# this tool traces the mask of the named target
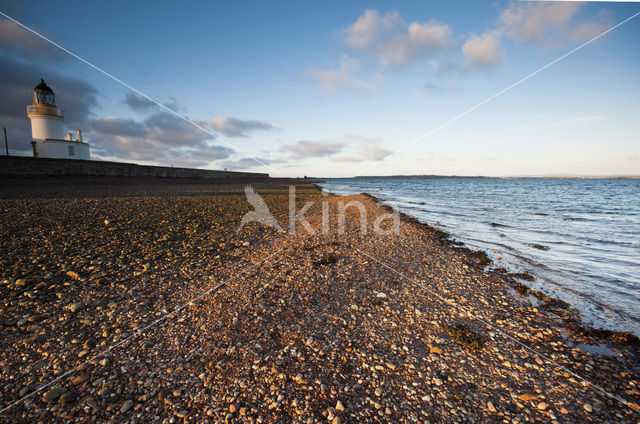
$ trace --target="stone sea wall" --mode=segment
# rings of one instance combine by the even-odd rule
[[[30,157],[0,156],[0,176],[7,177],[36,177],[59,176],[90,176],[129,177],[161,177],[184,178],[214,178],[218,179],[233,178],[269,178],[269,174],[261,173],[240,172],[170,167],[142,165],[127,163],[65,159],[34,158]]]

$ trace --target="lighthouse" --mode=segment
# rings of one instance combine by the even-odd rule
[[[27,107],[27,115],[31,121],[32,139],[31,144],[33,148],[34,157],[41,158],[77,159],[90,160],[90,145],[83,141],[80,128],[75,130],[75,138],[72,132],[63,133],[64,112],[55,105],[55,92],[42,80],[33,90],[33,104]]]

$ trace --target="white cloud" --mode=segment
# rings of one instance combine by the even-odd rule
[[[283,146],[280,150],[289,153],[291,159],[304,159],[310,157],[324,157],[332,155],[341,151],[345,147],[346,143],[342,141],[328,140],[319,140],[315,141],[300,141],[292,145]]]
[[[445,48],[452,44],[451,33],[451,28],[446,24],[433,20],[423,23],[414,22],[409,24],[403,20],[397,12],[390,12],[381,16],[377,11],[368,9],[355,22],[342,31],[344,44],[355,50],[374,55],[382,65],[394,68],[403,68],[415,60]]]
[[[578,2],[518,2],[512,4],[506,9],[501,12],[499,19],[499,25],[506,36],[517,42],[529,42],[538,43],[549,48],[569,41],[585,41],[605,31],[607,26],[602,15],[598,18],[603,22],[594,22],[586,21],[574,23],[574,19],[583,4]]]
[[[376,10],[368,9],[352,24],[343,30],[344,36],[344,43],[350,47],[359,50],[364,50],[368,48],[380,37],[381,33],[392,30],[403,22],[397,12],[390,12],[381,17]]]
[[[392,150],[388,149],[382,145],[383,139],[382,137],[366,137],[354,134],[347,133],[343,135],[345,139],[357,141],[359,143],[355,148],[355,154],[337,158],[336,161],[341,162],[379,161],[392,154]]]
[[[350,133],[345,133],[342,137],[335,139],[309,140],[301,141],[293,144],[283,146],[278,150],[284,154],[284,156],[273,160],[290,162],[293,160],[301,160],[309,158],[327,157],[335,155],[339,153],[344,153],[344,155],[332,158],[332,161],[339,162],[347,162],[380,161],[394,152],[384,146],[382,137],[368,137]]]
[[[499,31],[486,31],[483,35],[472,35],[464,44],[462,48],[466,58],[466,69],[472,69],[484,68],[493,66],[500,61],[501,57],[500,46],[500,36]]]
[[[315,68],[305,72],[304,76],[316,82],[319,86],[328,91],[333,91],[342,88],[347,88],[356,91],[365,92],[370,91],[379,85],[382,81],[382,75],[378,73],[374,73],[368,82],[358,79],[355,73],[359,67],[359,63],[358,59],[349,57],[345,55],[341,58],[340,68],[336,70]]]
[[[578,42],[583,42],[591,39],[601,34],[607,30],[610,26],[602,23],[592,22],[582,22],[575,25],[569,30],[568,34],[571,39]]]
[[[545,36],[548,31],[564,27],[571,19],[580,8],[580,4],[573,2],[530,2],[525,3],[513,3],[506,9],[501,12],[499,20],[501,25],[505,30],[508,36],[519,42],[526,42],[539,41]]]
[[[381,146],[365,145],[359,145],[357,150],[360,160],[367,161],[378,161],[383,159],[392,154],[393,152],[392,150],[385,148]]]
[[[211,121],[212,128],[230,137],[247,137],[249,132],[261,130],[271,130],[275,128],[272,125],[265,121],[251,120],[244,120],[230,116],[231,117],[216,116]]]
[[[606,12],[602,12],[597,16],[596,21],[582,21],[576,22],[576,17],[583,4],[579,2],[514,2],[500,12],[495,29],[488,30],[482,35],[473,34],[467,39],[462,48],[466,61],[465,68],[469,70],[492,67],[502,59],[501,39],[505,38],[520,43],[531,43],[550,48],[569,42],[583,42],[600,34],[608,28],[606,22],[610,17]],[[440,63],[433,61],[434,69],[438,70]]]
[[[409,25],[408,31],[383,41],[377,46],[376,51],[379,60],[383,65],[396,68],[400,68],[406,66],[418,58],[426,56],[436,51],[444,48],[451,43],[451,31],[448,25],[439,23],[435,19],[423,24],[413,23]]]

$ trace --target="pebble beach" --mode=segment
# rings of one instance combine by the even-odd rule
[[[578,312],[567,303],[525,286],[522,277],[496,267],[484,254],[464,247],[442,232],[402,214],[397,234],[378,235],[373,229],[375,218],[391,211],[375,198],[364,194],[341,196],[323,194],[315,185],[299,180],[234,181],[106,178],[3,179],[0,200],[0,423],[181,423],[433,423],[528,423],[640,422],[640,343],[634,334],[584,327]],[[305,216],[316,234],[301,230],[293,233],[251,222],[238,231],[243,215],[251,209],[243,189],[251,184],[284,229],[288,228],[289,184],[295,184],[297,208],[314,201]],[[332,212],[353,199],[367,207],[366,233],[362,233],[357,209],[348,209],[344,232],[332,218],[327,232],[322,230],[322,203]]]

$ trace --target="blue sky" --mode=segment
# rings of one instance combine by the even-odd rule
[[[430,136],[405,148],[408,144],[462,112],[639,11],[639,3],[471,2],[219,2],[154,2],[152,6],[129,2],[72,2],[20,3],[0,1],[0,10],[218,135],[216,139],[132,94],[128,89],[54,48],[2,17],[0,21],[1,94],[0,118],[9,129],[15,154],[28,154],[28,126],[23,107],[30,102],[28,91],[42,75],[58,95],[58,104],[65,108],[69,125],[81,127],[92,146],[93,158],[179,166],[244,169],[284,176],[340,176],[406,174],[489,175],[640,175],[640,49],[640,16]],[[259,158],[267,168],[248,158]]]

